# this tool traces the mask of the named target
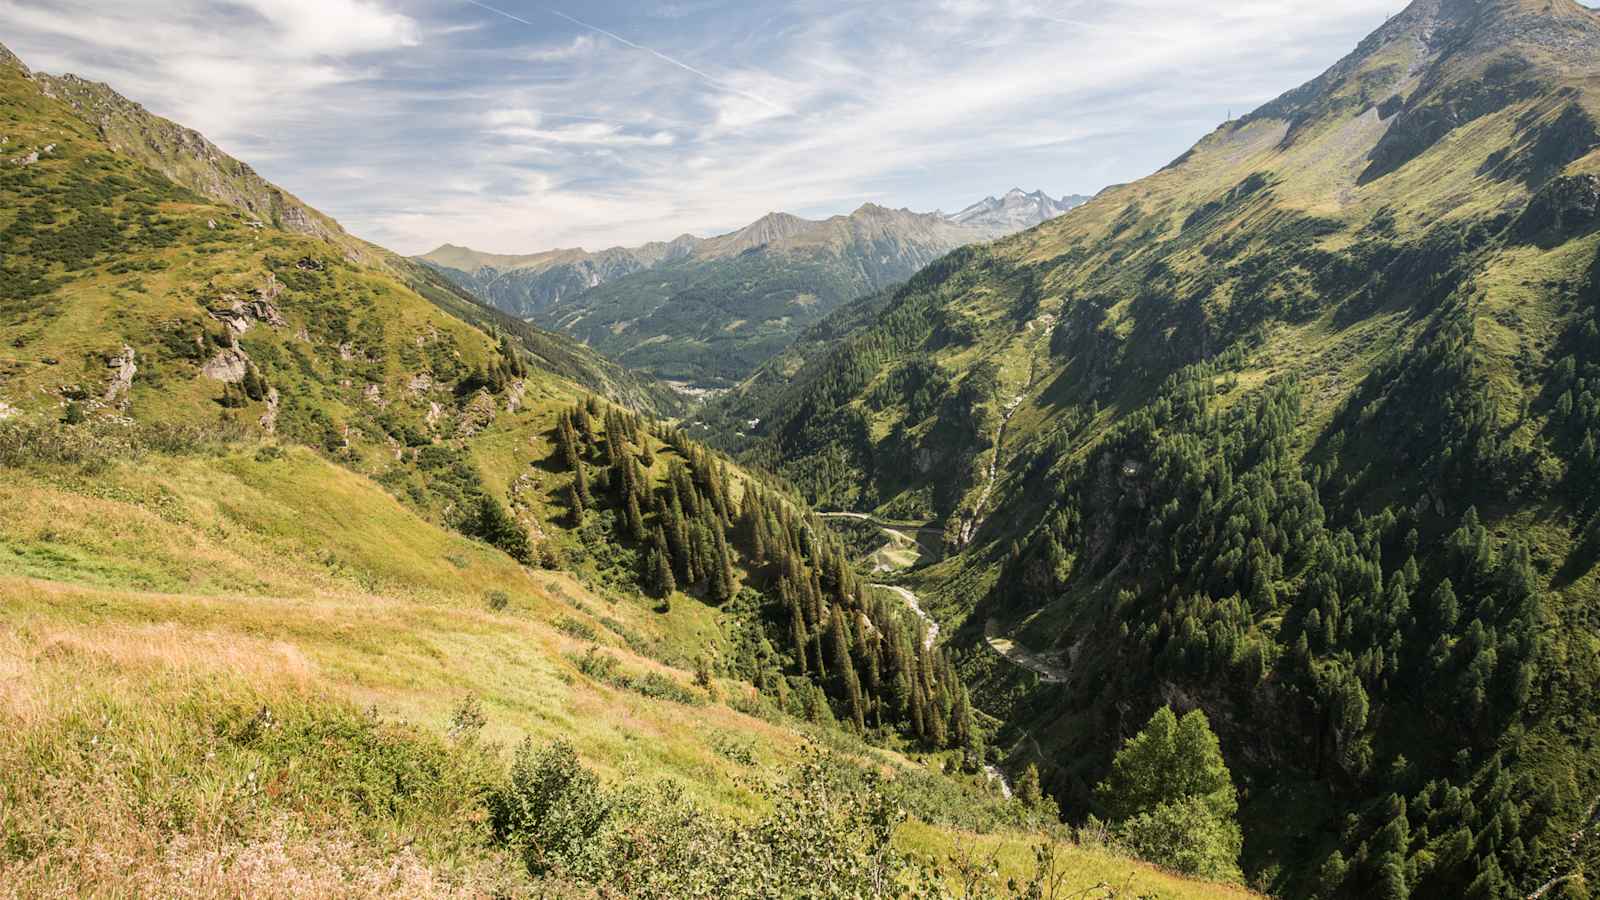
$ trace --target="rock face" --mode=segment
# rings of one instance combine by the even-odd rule
[[[276,328],[284,328],[289,324],[272,302],[281,294],[282,288],[274,274],[268,273],[265,285],[250,292],[252,299],[246,299],[233,294],[224,293],[209,311],[211,317],[224,324],[234,335],[243,335],[257,322]]]
[[[270,387],[265,400],[266,408],[259,421],[260,427],[268,434],[275,433],[280,403],[280,394],[276,387]]]
[[[458,434],[463,437],[469,437],[482,431],[495,421],[497,410],[497,403],[494,396],[481,390],[467,405],[463,411],[457,428]]]
[[[1532,197],[1518,222],[1518,233],[1524,240],[1534,240],[1544,237],[1565,240],[1591,228],[1600,227],[1600,176],[1585,174],[1571,177],[1560,177],[1552,179]]]
[[[226,383],[239,383],[244,379],[249,367],[249,357],[237,347],[229,347],[220,351],[201,367],[201,374],[209,378]]]
[[[102,399],[106,405],[125,405],[137,368],[135,361],[135,352],[132,347],[124,345],[120,352],[109,357],[106,362],[107,367],[112,370],[112,379]]]
[[[527,388],[525,380],[518,379],[508,386],[506,394],[506,408],[508,412],[515,413],[523,407],[523,398]]]

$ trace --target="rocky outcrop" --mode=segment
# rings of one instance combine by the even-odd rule
[[[212,317],[226,326],[232,334],[243,335],[256,323],[265,324],[275,328],[287,327],[289,323],[273,303],[283,291],[274,274],[268,273],[266,282],[263,286],[250,292],[251,300],[228,293],[223,294],[209,312]]]
[[[259,420],[260,427],[268,434],[274,434],[276,430],[276,422],[278,417],[280,405],[280,394],[276,387],[269,387],[265,400],[266,408]]]
[[[494,422],[497,412],[497,404],[494,396],[485,391],[480,391],[468,403],[462,413],[457,428],[458,435],[462,437],[470,437],[482,431]]]
[[[1564,241],[1583,232],[1600,226],[1600,176],[1586,174],[1552,179],[1532,197],[1516,225],[1517,236],[1526,241],[1554,240]]]
[[[411,378],[408,383],[408,389],[418,396],[424,395],[433,389],[434,383],[431,373],[424,372],[416,375]]]
[[[19,412],[15,407],[4,401],[0,401],[0,422],[17,415]],[[0,50],[4,50],[1,46]]]
[[[525,380],[517,379],[507,388],[506,405],[507,411],[511,413],[519,412],[523,405],[523,398],[527,388]]]
[[[107,367],[112,370],[112,379],[103,396],[102,402],[107,405],[125,405],[137,370],[135,362],[135,350],[130,346],[124,345],[120,352],[107,358],[106,363]]]
[[[220,351],[201,367],[201,374],[209,378],[226,383],[238,383],[243,381],[249,369],[250,361],[248,356],[241,350],[236,347],[229,347]]]
[[[381,387],[377,384],[367,384],[363,390],[363,400],[367,403],[381,408],[387,405],[383,397]]]

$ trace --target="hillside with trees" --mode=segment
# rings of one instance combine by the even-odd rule
[[[0,342],[0,891],[21,896],[684,896],[1025,896],[1110,882],[1178,897],[1244,897],[1242,889],[1176,877],[1104,844],[1079,844],[1038,795],[1009,799],[981,770],[994,721],[980,718],[949,654],[925,639],[921,619],[866,592],[841,547],[797,495],[699,444],[656,416],[670,394],[561,337],[504,319],[418,267],[359,241],[195,135],[85,83],[36,75],[0,47]],[[151,139],[127,152],[111,140],[147,128]]]
[[[1117,771],[1117,750],[1163,707],[1206,715],[1237,785],[1243,871],[1252,884],[1291,896],[1524,896],[1561,889],[1583,897],[1600,848],[1592,822],[1600,783],[1595,692],[1600,665],[1592,629],[1600,605],[1593,412],[1600,326],[1600,14],[1572,2],[1417,0],[1319,78],[1218,129],[1158,174],[1105,192],[1071,215],[989,246],[956,251],[897,289],[846,307],[804,337],[821,350],[778,361],[692,422],[750,466],[770,470],[820,506],[942,524],[949,557],[911,579],[958,630],[949,638],[979,706],[1009,720],[997,738],[1016,770],[1031,762],[1070,822],[1138,816],[1094,789]],[[1049,679],[994,652],[1001,638],[1066,675]]]

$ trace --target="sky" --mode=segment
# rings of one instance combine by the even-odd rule
[[[160,114],[197,129],[264,175],[362,236],[403,253],[420,253],[447,242],[503,254],[582,246],[589,249],[727,232],[777,209],[813,218],[850,211],[864,203],[948,212],[1011,188],[1087,194],[1158,170],[1216,126],[1319,74],[1402,7],[1401,0],[676,0],[652,3],[580,0],[136,0],[0,0],[0,40],[33,68],[101,80]]]

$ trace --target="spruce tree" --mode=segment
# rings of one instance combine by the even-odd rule
[[[1016,785],[1014,793],[1015,797],[1028,807],[1033,808],[1039,805],[1042,798],[1042,791],[1039,772],[1036,763],[1030,762],[1024,770]]]

